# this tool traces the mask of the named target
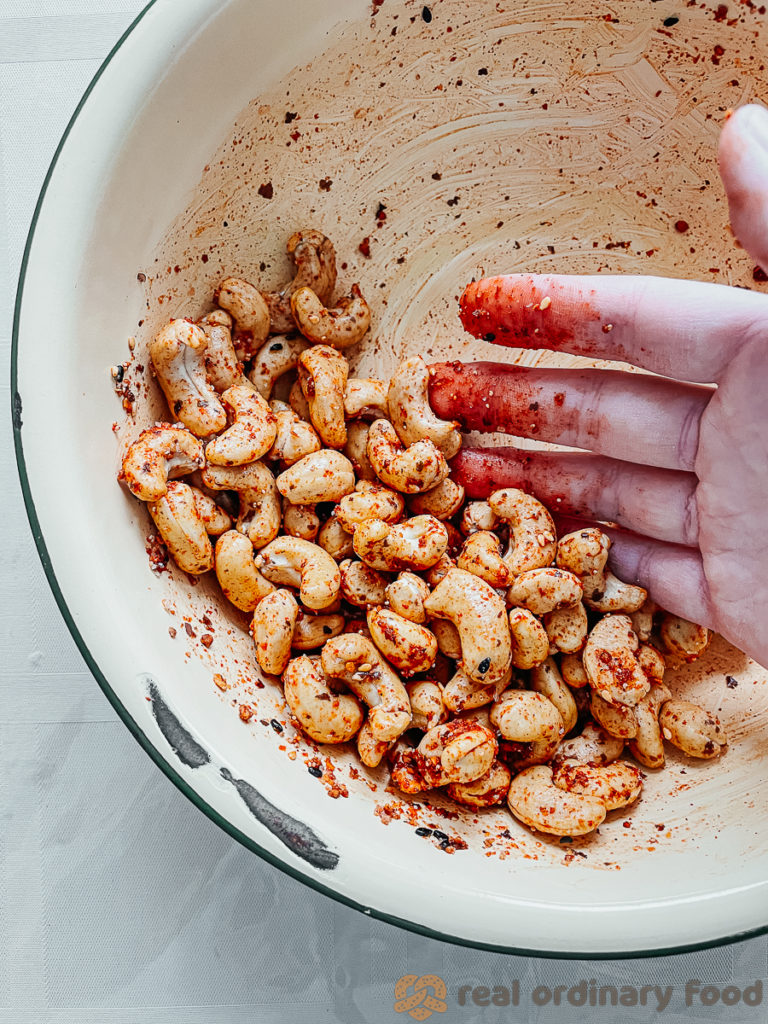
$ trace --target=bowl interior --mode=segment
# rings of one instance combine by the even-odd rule
[[[565,844],[526,832],[503,810],[471,814],[442,799],[408,799],[388,789],[385,771],[364,770],[351,749],[315,749],[291,727],[279,687],[255,670],[245,617],[220,599],[214,579],[195,582],[176,570],[153,576],[145,549],[150,517],[114,482],[121,450],[146,424],[169,417],[148,366],[147,342],[170,316],[199,316],[212,307],[213,289],[224,276],[241,276],[269,289],[290,275],[284,241],[298,227],[317,226],[334,240],[340,266],[339,292],[357,280],[374,311],[371,339],[352,360],[355,374],[389,377],[401,356],[576,364],[579,360],[489,347],[461,334],[455,301],[470,278],[506,271],[645,273],[752,285],[751,262],[731,242],[714,153],[723,112],[765,88],[752,11],[741,7],[721,55],[724,28],[709,9],[685,8],[672,26],[665,7],[627,0],[615,16],[591,0],[515,3],[440,1],[433,3],[287,0],[281,7],[242,0],[194,0],[183,7],[157,0],[114,56],[76,119],[46,192],[29,254],[18,324],[18,386],[22,403],[23,472],[54,579],[88,658],[144,744],[205,811],[244,841],[312,884],[376,913],[441,935],[496,947],[589,955],[674,948],[742,933],[766,925],[767,812],[755,798],[768,780],[761,745],[768,712],[765,671],[718,638],[699,664],[672,668],[669,685],[718,712],[732,737],[730,752],[716,764],[671,755],[666,770],[647,776],[642,802],[627,815],[613,814],[597,836]],[[136,415],[127,417],[111,388],[109,366],[127,359]],[[440,829],[467,846],[450,856],[414,833],[420,824]],[[253,59],[253,40],[267,59]]]

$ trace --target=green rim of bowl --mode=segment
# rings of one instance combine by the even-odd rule
[[[726,945],[768,933],[768,924],[721,938],[678,946],[625,952],[597,952],[585,957],[578,952],[548,951],[527,948],[522,945],[506,945],[483,942],[449,934],[359,903],[290,865],[243,833],[202,798],[161,754],[128,712],[96,662],[77,626],[58,583],[54,569],[40,526],[27,474],[22,442],[21,403],[18,391],[18,352],[20,315],[27,268],[36,230],[50,181],[73,126],[104,72],[124,43],[148,13],[161,0],[150,0],[114,45],[90,82],[69,120],[49,166],[35,207],[22,258],[15,303],[11,350],[11,402],[15,453],[22,492],[29,524],[47,580],[63,618],[89,669],[115,711],[142,748],[176,787],[215,824],[249,850],[289,876],[309,886],[316,891],[366,915],[426,937],[466,947],[519,956],[588,961],[619,960],[679,954]]]

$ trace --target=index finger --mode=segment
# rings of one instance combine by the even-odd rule
[[[467,285],[460,301],[460,316],[465,329],[476,337],[505,346],[546,349],[595,358],[624,361],[679,380],[715,383],[746,340],[768,324],[768,295],[726,286],[692,281],[627,275],[603,276],[528,275],[516,274],[480,280]]]

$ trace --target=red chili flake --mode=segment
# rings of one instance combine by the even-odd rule
[[[201,260],[203,263],[207,263],[210,257],[206,254],[202,254],[201,256]]]
[[[269,183],[262,184],[258,189],[258,194],[264,198],[269,199],[273,198],[274,191],[272,183],[268,182]]]
[[[717,22],[724,22],[727,16],[728,8],[726,4],[720,4],[717,9],[714,16],[714,20]]]
[[[321,179],[318,181],[319,190],[327,192],[330,191],[332,184],[332,179],[328,177]]]
[[[565,397],[564,393],[560,392],[555,394],[554,399],[554,404],[559,407],[563,405]]]
[[[685,220],[681,219],[675,222],[675,230],[680,233],[686,233],[689,229],[689,224]]]
[[[184,625],[185,630],[187,634],[190,638],[195,638],[196,634],[190,623],[186,622]]]
[[[171,639],[175,639],[177,634],[177,632],[175,628],[171,626],[172,627],[168,627],[168,632]]]
[[[370,239],[367,235],[361,242],[358,247],[358,249],[362,255],[366,258],[370,258],[371,254],[370,249]]]
[[[210,648],[212,646],[214,639],[211,634],[205,634],[200,638],[201,642],[206,648]]]
[[[295,120],[298,116],[298,112],[286,112],[284,120],[285,124],[289,124]]]
[[[768,275],[761,267],[756,265],[753,269],[752,274],[753,279],[755,282],[762,283],[768,281]]]
[[[295,131],[290,134],[290,138],[294,141],[298,141],[301,135],[300,131]]]
[[[138,282],[143,283],[147,280],[146,275],[142,272],[137,273],[137,278]]]
[[[431,176],[433,180],[440,181],[442,177],[441,173],[439,172],[434,172]]]

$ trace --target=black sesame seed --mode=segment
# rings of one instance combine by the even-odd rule
[[[433,830],[433,834],[435,838],[443,842],[449,841],[449,836],[445,833],[439,830]]]
[[[489,75],[488,74],[488,69],[484,67],[479,69],[478,70],[477,74],[481,76]]]
[[[489,670],[491,663],[490,657],[485,657],[478,666],[478,672],[481,674],[485,674]]]
[[[433,830],[429,828],[425,827],[420,827],[415,830],[416,835],[422,837],[429,836],[433,834]]]
[[[116,383],[120,383],[123,381],[125,369],[123,365],[118,365],[116,369],[115,378]]]
[[[487,342],[491,342],[495,341],[495,337],[496,337],[495,333],[490,332],[483,336],[483,340]]]
[[[440,843],[440,849],[444,850],[448,848],[451,844],[451,840],[450,839],[446,839]]]
[[[667,17],[663,22],[664,27],[671,27],[679,22],[679,18],[675,17]]]
[[[323,625],[322,630],[325,635],[330,635],[333,631],[331,627],[327,625]]]
[[[277,343],[271,344],[269,351],[274,352],[281,351],[283,347],[282,343]]]
[[[432,19],[432,13],[429,7],[424,6],[421,13],[421,17],[425,23],[430,23]]]
[[[280,722],[273,718],[269,723],[275,732],[279,733],[283,733],[283,727]]]
[[[321,778],[323,774],[322,770],[318,767],[314,766],[308,766],[308,772],[313,776],[317,778]]]
[[[731,675],[726,675],[725,680],[727,688],[736,688],[738,685],[738,681]]]

